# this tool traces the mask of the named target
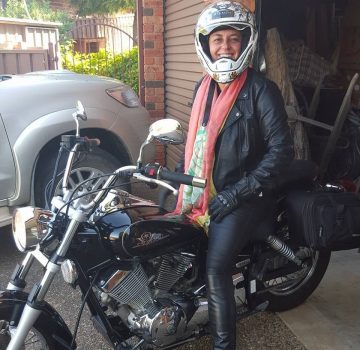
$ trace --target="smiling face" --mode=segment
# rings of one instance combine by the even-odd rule
[[[230,28],[228,29],[219,30],[215,32],[210,34],[209,39],[209,46],[211,58],[213,62],[221,58],[230,58],[235,61],[240,56],[241,50],[241,41],[242,37],[241,32],[235,29]]]

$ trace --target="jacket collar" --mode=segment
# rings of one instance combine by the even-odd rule
[[[229,127],[244,115],[244,111],[242,107],[245,101],[249,99],[249,94],[250,86],[249,81],[251,80],[250,75],[251,77],[251,71],[247,72],[249,73],[246,81],[233,106],[229,113],[228,117],[223,128],[222,129],[220,133],[222,133],[225,129]]]

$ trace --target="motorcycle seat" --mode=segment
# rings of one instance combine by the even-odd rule
[[[304,190],[308,189],[312,185],[318,174],[318,166],[313,161],[307,160],[293,160],[289,167],[288,167],[280,174],[276,178],[270,190],[272,194],[277,195],[287,194],[286,193],[291,190]]]

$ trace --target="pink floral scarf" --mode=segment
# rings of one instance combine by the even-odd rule
[[[185,214],[193,221],[205,226],[207,220],[201,219],[207,216],[207,212],[208,204],[213,194],[212,174],[215,157],[215,146],[217,138],[246,80],[247,74],[247,69],[244,72],[222,90],[218,95],[216,88],[212,102],[209,120],[206,126],[202,126],[206,103],[212,78],[208,74],[203,80],[198,90],[193,105],[189,125],[189,130],[185,150],[185,172],[189,174],[201,177],[207,179],[207,185],[200,193],[198,189],[194,200],[189,199],[196,189],[189,189],[188,186],[181,185],[177,205],[174,214]],[[190,191],[190,195],[186,192]]]

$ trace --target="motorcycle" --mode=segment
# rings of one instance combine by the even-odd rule
[[[13,217],[13,235],[17,248],[26,254],[21,264],[16,266],[5,291],[0,292],[0,348],[10,350],[29,349],[27,342],[29,338],[38,345],[37,349],[76,349],[76,328],[73,334],[55,309],[44,300],[55,275],[61,271],[65,283],[80,288],[83,300],[80,310],[87,304],[96,328],[115,350],[142,349],[171,349],[209,333],[205,276],[207,237],[203,230],[181,215],[172,215],[154,202],[137,197],[117,187],[119,180],[130,179],[165,188],[177,196],[177,190],[172,184],[185,184],[202,188],[206,186],[206,180],[170,171],[156,164],[143,165],[143,151],[145,146],[155,141],[166,145],[183,143],[183,133],[179,123],[171,119],[158,120],[150,126],[149,135],[141,147],[137,164],[119,168],[113,173],[88,179],[74,188],[68,189],[72,166],[78,153],[99,145],[99,140],[79,136],[79,119],[86,119],[85,109],[79,104],[73,116],[78,125],[76,135],[64,135],[61,144],[70,150],[62,182],[51,201],[51,210],[32,207],[17,208]],[[313,168],[307,161],[296,161],[282,177],[274,190],[277,200],[276,214],[273,219],[273,226],[266,239],[249,243],[233,267],[233,280],[238,320],[263,310],[280,311],[291,309],[305,301],[320,283],[329,263],[330,252],[314,250],[307,246],[303,237],[296,236],[290,232],[287,220],[286,199],[289,189],[315,190]],[[26,277],[36,259],[44,268],[44,275],[29,294],[25,293]]]

